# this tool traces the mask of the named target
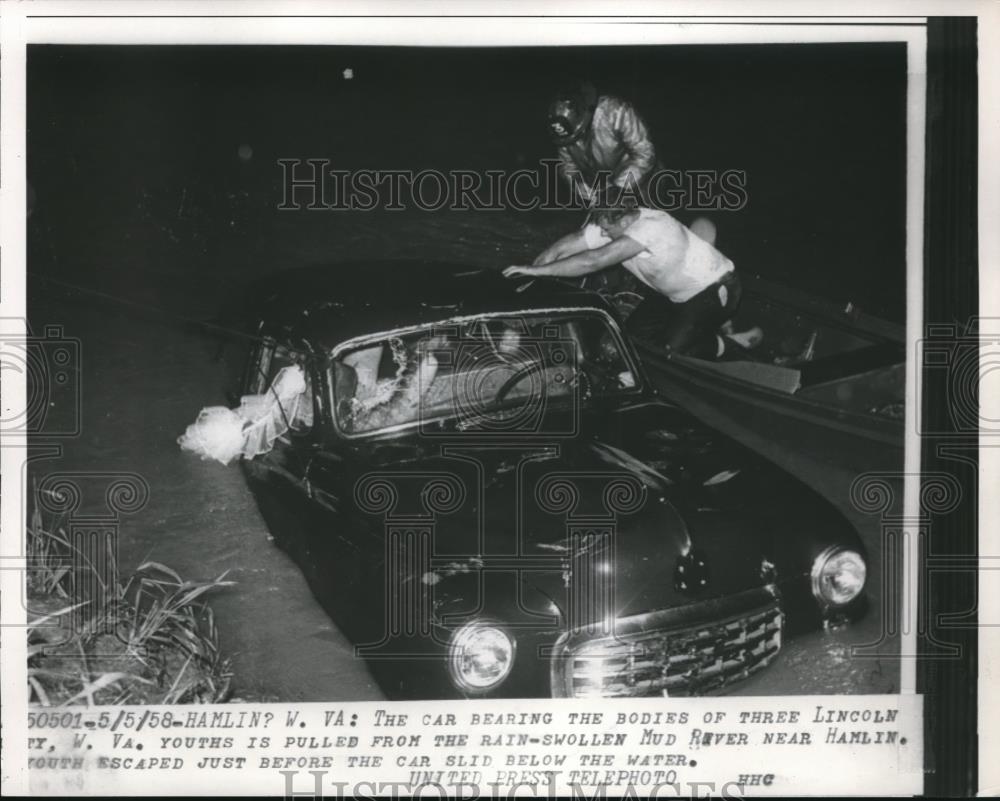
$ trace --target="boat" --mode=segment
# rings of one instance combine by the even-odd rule
[[[857,469],[902,469],[906,375],[905,327],[860,311],[854,304],[840,305],[755,276],[745,276],[743,301],[732,326],[739,331],[758,325],[764,332],[763,342],[740,359],[711,361],[669,353],[649,342],[635,341],[650,379],[661,393],[722,429],[739,426],[778,446],[823,450],[826,459]]]

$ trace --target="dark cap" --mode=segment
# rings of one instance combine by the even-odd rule
[[[558,145],[566,145],[578,140],[589,128],[597,103],[596,91],[592,84],[584,82],[556,93],[548,107],[548,125],[551,138]]]

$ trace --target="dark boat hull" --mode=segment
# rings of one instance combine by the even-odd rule
[[[741,438],[753,434],[774,448],[807,452],[852,470],[901,469],[905,436],[902,403],[905,386],[905,335],[902,327],[757,278],[747,279],[744,306],[736,321],[737,329],[760,324],[772,337],[767,358],[757,362],[712,362],[670,354],[648,342],[635,342],[649,379],[662,395],[684,407],[708,423]],[[776,348],[798,349],[810,339],[817,346],[816,360],[774,367]]]

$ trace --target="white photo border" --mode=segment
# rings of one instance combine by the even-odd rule
[[[907,340],[912,346],[923,334],[923,234],[925,159],[926,22],[923,16],[702,16],[662,15],[664,4],[618,4],[610,17],[605,4],[549,4],[548,15],[520,16],[523,6],[510,4],[490,13],[474,3],[282,4],[264,3],[31,2],[3,4],[0,29],[2,150],[0,212],[0,248],[3,264],[0,318],[6,321],[25,319],[25,159],[26,46],[30,44],[254,44],[485,46],[509,45],[536,46],[593,44],[598,35],[603,45],[864,42],[905,42],[907,46],[907,222],[906,245]],[[22,729],[26,710],[24,611],[21,603],[4,603],[0,631],[3,671],[3,780],[6,792],[21,793],[28,790],[26,743],[12,734]],[[17,538],[23,536],[25,487],[21,485],[26,449],[23,442],[0,447],[3,477],[0,594],[6,599],[20,596],[24,560],[7,555],[21,553]],[[906,395],[905,517],[917,518],[921,457],[918,424],[921,412],[916,380],[910,379]],[[999,76],[997,49],[986,46],[984,30],[980,34],[981,165],[999,152],[996,121],[983,112],[983,94],[992,90],[988,75]],[[920,565],[911,559],[904,578],[901,628],[902,653],[916,654],[917,584]],[[24,375],[3,376],[4,412],[23,407],[26,397]],[[980,264],[996,264],[1000,246],[995,228],[980,224]],[[986,305],[1000,295],[1000,276],[996,270],[982,275],[983,316],[992,316]],[[980,216],[984,221],[1000,219],[996,195],[980,180]],[[916,659],[901,659],[900,692],[916,693]],[[745,4],[688,4],[669,5],[678,11],[745,10]],[[938,4],[937,13],[974,13],[984,10],[977,4]],[[988,493],[981,493],[980,528],[989,530]],[[907,375],[919,375],[915,346],[907,348]],[[885,3],[838,4],[838,9],[882,9]],[[997,468],[1000,453],[983,454],[983,469]],[[980,603],[1000,597],[1000,588],[986,589]],[[769,7],[785,15],[792,6],[780,2]],[[794,5],[796,12],[819,8],[813,3]],[[982,787],[997,786],[997,776],[980,783]],[[988,751],[982,751],[981,769],[988,768]],[[901,4],[908,11],[928,4]],[[991,740],[981,735],[980,747],[984,749]]]

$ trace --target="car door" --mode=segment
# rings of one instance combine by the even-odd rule
[[[317,404],[314,389],[316,382],[314,378],[315,367],[313,356],[288,344],[275,343],[271,348],[263,348],[257,371],[257,394],[272,396],[281,419],[279,425],[286,430],[274,441],[272,449],[262,457],[263,463],[277,475],[282,477],[297,491],[308,494],[306,476],[309,465],[318,448]],[[275,394],[275,385],[281,380],[280,375],[284,369],[297,366],[304,371],[305,387],[304,396],[299,400],[291,402],[279,402]]]
[[[310,355],[287,344],[265,339],[252,357],[244,387],[244,402],[262,399],[275,402],[276,409],[275,430],[281,433],[270,443],[270,449],[244,461],[244,468],[272,534],[278,544],[290,550],[304,541],[304,527],[309,516],[310,490],[307,474],[309,466],[317,451],[319,442],[313,374],[314,368]],[[301,399],[293,403],[279,402],[274,387],[282,370],[297,365],[305,371],[306,387]]]
[[[320,442],[308,466],[307,479],[311,501],[308,546],[311,562],[307,569],[314,592],[343,630],[356,642],[365,642],[368,637],[380,638],[381,611],[384,607],[384,532],[369,519],[356,513],[355,486],[357,478],[368,471],[366,450],[353,447],[332,420],[333,408],[332,377],[327,364],[325,373],[316,372],[316,386],[323,386],[317,405],[317,418],[322,429],[319,433]]]
[[[324,606],[350,637],[363,636],[365,623],[357,614],[371,609],[372,601],[377,600],[376,585],[372,581],[372,572],[381,561],[381,540],[376,540],[363,522],[351,513],[354,468],[341,453],[327,446],[319,449],[309,466],[308,479],[312,500],[308,530],[308,548],[315,576],[310,577],[314,592]]]

